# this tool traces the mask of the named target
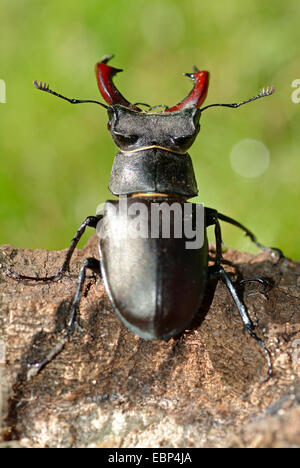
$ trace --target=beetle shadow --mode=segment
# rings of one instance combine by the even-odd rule
[[[10,434],[5,436],[7,440],[18,440],[19,436],[20,436],[18,427],[19,415],[19,410],[24,411],[25,406],[30,404],[31,399],[26,398],[26,394],[28,393],[28,389],[32,387],[32,383],[28,377],[28,372],[30,367],[34,366],[36,362],[41,362],[53,347],[59,333],[65,329],[65,325],[70,309],[70,300],[64,300],[59,305],[56,312],[54,329],[49,332],[45,332],[43,329],[36,332],[32,337],[30,343],[22,355],[20,360],[20,364],[13,387],[13,393],[8,402],[7,414],[5,419],[7,424],[10,428]],[[51,386],[47,385],[47,392],[51,393]]]
[[[174,336],[174,344],[170,350],[169,356],[172,363],[172,360],[179,350],[184,342],[184,337],[195,330],[200,328],[206,317],[212,305],[215,295],[216,289],[220,279],[210,278],[207,282],[203,298],[200,306],[194,318],[186,331]],[[247,278],[242,263],[240,268],[236,264],[225,259],[222,259],[222,264],[234,269],[233,275],[234,277],[233,285],[240,300],[245,304],[248,294],[246,284],[241,283],[242,280],[254,281],[254,278],[260,278],[266,281],[266,285],[258,284],[255,288],[268,299],[271,291],[276,285],[276,281],[267,274],[263,275],[259,269],[251,279]],[[160,371],[166,375],[166,367],[163,363],[160,367]],[[170,366],[167,372],[171,375],[172,369]],[[230,297],[230,293],[228,290],[227,292]],[[231,272],[230,275],[232,277]]]
[[[217,279],[208,279],[206,285],[205,291],[200,305],[197,312],[188,328],[184,331],[172,337],[172,339],[174,342],[170,349],[168,356],[161,364],[158,369],[158,374],[163,375],[167,382],[169,380],[168,376],[170,376],[173,370],[173,364],[166,364],[167,362],[172,363],[175,357],[184,343],[184,339],[187,334],[189,334],[200,327],[209,311],[214,298],[216,288],[219,280]]]
[[[59,334],[66,329],[66,324],[70,311],[71,301],[67,299],[62,301],[57,308],[55,314],[55,318],[53,330],[47,332],[42,329],[38,331],[32,336],[31,341],[21,358],[20,363],[20,369],[17,378],[17,382],[21,382],[26,381],[26,376],[28,372],[28,368],[38,362],[42,361],[49,352],[53,346],[52,342],[59,338]]]
[[[189,330],[192,331],[200,327],[210,309],[211,306],[214,298],[216,288],[219,280],[217,279],[208,279],[207,282],[203,298],[199,308],[189,327]]]

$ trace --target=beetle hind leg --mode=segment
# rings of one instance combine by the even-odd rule
[[[238,284],[241,285],[245,284],[249,282],[257,282],[263,285],[263,293],[267,298],[268,296],[268,289],[271,285],[269,281],[262,277],[251,277],[249,278],[245,278],[241,280],[238,281]]]

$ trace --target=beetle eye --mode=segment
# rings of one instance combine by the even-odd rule
[[[174,138],[174,142],[178,145],[183,146],[190,143],[192,138],[192,136],[190,135],[188,136],[184,136],[176,137]]]
[[[115,132],[114,131],[114,135],[118,143],[120,143],[123,147],[123,145],[126,146],[135,144],[138,140],[140,138],[136,135],[126,135]]]

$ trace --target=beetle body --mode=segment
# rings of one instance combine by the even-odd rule
[[[130,198],[127,202],[126,225],[124,229],[124,216],[118,211],[119,201],[112,201],[107,204],[104,213],[104,228],[101,234],[99,245],[101,270],[107,292],[115,310],[122,322],[134,333],[145,339],[166,339],[178,334],[190,325],[191,321],[199,309],[205,288],[207,273],[207,242],[206,237],[202,247],[195,249],[186,249],[186,242],[191,240],[183,236],[179,238],[174,238],[174,217],[170,215],[170,236],[162,238],[162,217],[159,217],[159,237],[150,237],[146,235],[142,237],[134,238],[130,234],[131,224],[136,224],[136,214],[129,215],[132,205],[137,205],[141,211],[139,222],[143,224],[149,233],[155,222],[152,218],[155,214],[151,208],[154,203],[160,204],[165,203],[168,207],[178,202],[171,198],[165,197],[150,198],[146,197],[139,198]],[[116,206],[115,210],[108,209],[112,203]],[[179,203],[183,210],[185,204]]]

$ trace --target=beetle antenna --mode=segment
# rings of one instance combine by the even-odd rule
[[[204,107],[200,109],[202,111],[201,112],[207,109],[208,108],[215,106],[221,106],[225,107],[236,108],[242,105],[258,99],[263,97],[271,95],[274,93],[275,89],[274,87],[269,88],[268,86],[266,90],[263,88],[259,94],[244,101],[238,103],[228,104],[212,104]]]
[[[50,89],[48,84],[44,83],[44,85],[41,80],[39,84],[36,79],[33,83],[33,85],[39,90],[47,92],[55,96],[65,100],[71,103],[71,104],[86,103],[94,103],[98,104],[107,109],[110,107],[98,101],[92,100],[83,100],[71,99],[64,96]]]

